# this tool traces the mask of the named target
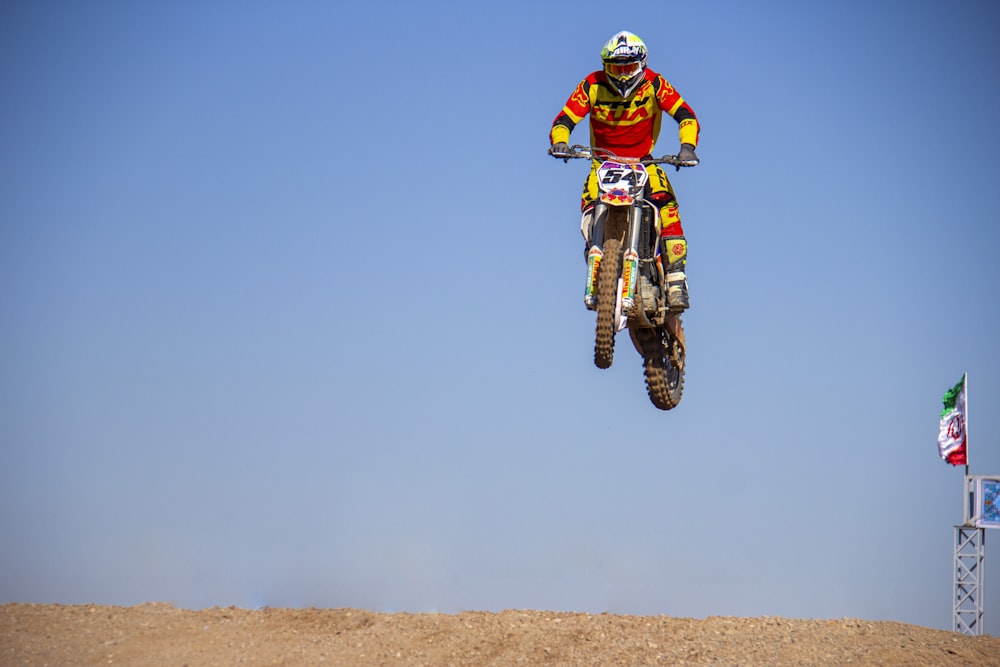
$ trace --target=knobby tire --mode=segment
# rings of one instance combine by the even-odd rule
[[[621,243],[618,239],[606,239],[603,246],[603,255],[598,273],[597,316],[594,363],[598,368],[605,369],[610,367],[613,362],[615,335],[617,327],[615,316],[620,265]]]
[[[644,363],[644,374],[649,398],[656,407],[662,410],[670,410],[678,405],[682,397],[684,385],[685,355],[683,347],[672,334],[661,327],[635,330],[635,334],[641,344]]]

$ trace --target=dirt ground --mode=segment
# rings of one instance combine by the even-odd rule
[[[817,665],[938,666],[963,665],[1000,665],[1000,637],[973,637],[901,623],[858,620],[796,620],[773,617],[752,618],[718,617],[699,619],[510,610],[497,613],[473,612],[442,614],[374,613],[349,609],[266,609],[214,608],[196,611],[178,609],[164,603],[129,606],[0,604],[0,662],[3,666],[146,665],[190,666],[214,665],[477,666],[540,665],[608,666],[687,665],[798,667]]]

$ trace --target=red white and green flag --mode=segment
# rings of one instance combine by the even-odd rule
[[[944,407],[941,413],[938,441],[939,450],[941,458],[951,465],[967,465],[967,440],[966,421],[967,417],[966,400],[966,376],[962,380],[946,392],[942,400]]]

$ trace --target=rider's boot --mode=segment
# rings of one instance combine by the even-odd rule
[[[672,310],[681,311],[689,308],[689,300],[685,269],[687,253],[687,243],[684,236],[666,236],[661,238],[661,256],[666,259],[665,276],[667,287],[667,303]]]

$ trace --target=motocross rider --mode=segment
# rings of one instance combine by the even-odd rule
[[[568,144],[572,129],[590,113],[590,142],[593,147],[609,150],[619,157],[641,158],[650,157],[661,128],[661,112],[667,112],[679,125],[680,152],[677,157],[689,167],[699,164],[695,151],[699,135],[699,123],[693,110],[681,96],[661,75],[647,67],[647,47],[634,33],[623,31],[611,37],[601,50],[603,70],[593,72],[580,82],[554,120],[550,134],[550,155],[564,158],[570,151]],[[669,306],[676,311],[690,307],[685,270],[687,246],[673,189],[664,171],[657,165],[648,165],[647,170],[649,176],[647,197],[660,211],[661,228],[660,249],[666,264],[667,297]],[[586,228],[592,225],[593,210],[598,196],[597,171],[601,161],[595,159],[583,188],[582,205]]]

